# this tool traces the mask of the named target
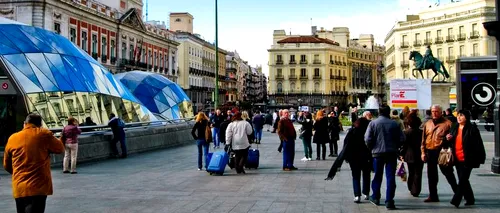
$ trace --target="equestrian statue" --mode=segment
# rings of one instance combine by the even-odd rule
[[[415,64],[415,68],[412,71],[413,77],[418,78],[415,74],[415,70],[418,70],[423,78],[424,78],[422,71],[422,70],[426,70],[431,69],[433,70],[435,74],[432,78],[432,81],[434,81],[434,78],[438,76],[438,74],[439,74],[443,75],[445,79],[450,77],[445,67],[442,62],[437,59],[433,57],[432,51],[428,45],[424,56],[422,56],[419,52],[415,51],[411,51],[410,53],[409,60],[414,60]]]

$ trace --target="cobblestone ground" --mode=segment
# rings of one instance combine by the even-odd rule
[[[204,171],[197,171],[197,153],[195,145],[175,148],[131,156],[123,160],[112,160],[78,166],[78,175],[62,174],[61,169],[53,169],[54,195],[48,198],[46,212],[87,212],[91,213],[104,212],[220,212],[386,212],[384,205],[378,207],[364,201],[360,204],[353,203],[351,176],[349,166],[344,164],[334,181],[323,181],[334,159],[329,157],[326,161],[318,161],[300,162],[303,155],[302,142],[297,142],[295,164],[299,171],[285,172],[281,169],[282,155],[277,152],[278,140],[276,135],[264,131],[264,139],[259,147],[261,151],[261,167],[257,170],[247,170],[247,175],[236,175],[236,171],[227,169],[225,176],[210,176]],[[476,197],[476,206],[464,208],[458,210],[448,203],[452,195],[452,191],[442,175],[440,176],[439,191],[441,202],[429,204],[422,202],[428,194],[426,177],[423,183],[423,192],[419,198],[412,197],[407,190],[406,184],[398,178],[395,202],[399,212],[428,212],[432,211],[445,212],[500,212],[500,176],[491,176],[489,170],[494,143],[486,142],[488,162],[480,168],[473,170],[471,181]],[[2,172],[0,176],[0,212],[15,212],[15,203],[12,197],[10,176]],[[385,192],[385,184],[381,192]]]

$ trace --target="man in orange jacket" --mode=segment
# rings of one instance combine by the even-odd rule
[[[42,124],[42,119],[40,115],[34,114],[29,114],[26,119],[23,130],[12,135],[9,139],[5,148],[3,165],[6,171],[12,174],[12,184],[13,196],[16,202],[17,212],[44,212],[47,195],[52,195],[53,193],[50,165],[50,153],[60,154],[65,151],[64,144],[54,136],[52,132],[45,128],[41,128]]]

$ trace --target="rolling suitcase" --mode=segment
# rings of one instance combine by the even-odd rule
[[[250,147],[248,152],[247,163],[246,161],[245,167],[251,169],[251,168],[256,169],[259,167],[259,163],[260,153],[258,149],[258,145],[257,144],[257,148],[254,148]]]
[[[222,151],[215,151],[213,154],[206,170],[212,175],[213,174],[223,175],[224,171],[229,159],[229,154],[224,151],[220,150]]]

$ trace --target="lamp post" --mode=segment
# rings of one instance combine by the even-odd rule
[[[218,5],[217,0],[215,0],[215,50],[216,54],[215,61],[216,65],[215,68],[215,79],[214,104],[214,110],[216,110],[218,106],[219,84],[218,86],[219,80],[218,72],[219,70],[219,61],[218,38]]]
[[[494,148],[494,155],[491,166],[491,171],[494,173],[500,173],[500,113],[499,109],[500,105],[500,15],[498,10],[500,7],[499,0],[496,0],[496,21],[486,22],[482,24],[487,31],[489,36],[494,36],[497,40],[496,50],[497,54],[497,83],[496,88],[497,92],[497,96],[494,109],[494,122],[495,126],[494,133],[494,141],[495,139]]]

